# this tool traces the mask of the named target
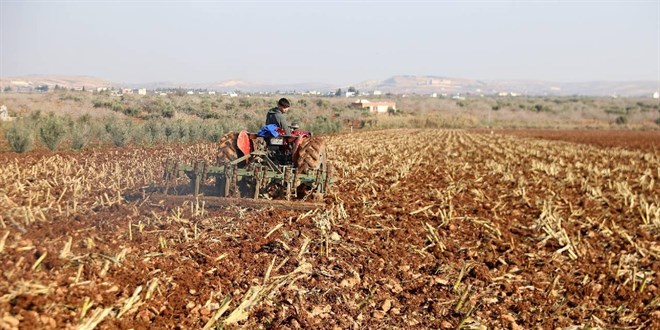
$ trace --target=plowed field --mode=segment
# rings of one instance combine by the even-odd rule
[[[337,181],[325,198],[326,209],[302,211],[232,207],[211,209],[191,201],[178,205],[151,198],[146,188],[161,181],[163,160],[173,156],[189,162],[205,154],[209,161],[216,155],[213,145],[151,149],[112,149],[83,153],[0,155],[0,329],[290,328],[321,329],[401,328],[412,329],[509,329],[660,328],[660,153],[656,147],[646,148],[578,143],[543,139],[543,134],[520,136],[448,130],[393,130],[339,135],[326,138]],[[634,134],[622,140],[639,139]]]

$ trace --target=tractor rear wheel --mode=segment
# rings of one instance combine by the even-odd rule
[[[327,157],[326,154],[326,145],[324,141],[317,137],[313,137],[300,146],[297,152],[297,157],[295,157],[295,165],[299,173],[304,173],[318,169],[325,170]]]
[[[317,137],[312,137],[299,147],[295,161],[297,172],[303,174],[311,174],[315,171],[319,170],[323,184],[329,183],[327,179],[332,175],[332,169],[331,165],[327,160],[326,145],[324,141]],[[311,196],[314,200],[322,200],[325,188],[317,187],[313,184],[308,183],[298,184],[296,191],[296,196],[304,200]]]
[[[231,132],[222,136],[218,144],[219,144],[216,164],[221,166],[223,162],[227,162],[232,161],[238,158],[240,152],[237,143],[239,132]]]

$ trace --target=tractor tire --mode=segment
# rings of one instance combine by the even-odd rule
[[[252,140],[252,149],[253,151],[266,152],[267,150],[267,143],[263,137],[257,137],[256,139]]]
[[[240,157],[239,154],[242,154],[238,147],[237,143],[239,132],[230,132],[221,137],[219,144],[216,164],[220,166],[224,162],[232,161]]]
[[[302,145],[299,148],[297,152],[297,157],[295,157],[295,165],[299,173],[306,173],[314,170],[321,169],[325,170],[327,158],[326,151],[326,145],[324,141],[317,137],[312,137]]]

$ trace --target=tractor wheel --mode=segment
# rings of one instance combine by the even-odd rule
[[[326,154],[326,145],[324,141],[317,137],[313,137],[300,146],[297,152],[297,157],[295,157],[295,165],[299,173],[304,173],[319,169],[325,170],[327,157]]]
[[[267,144],[264,138],[262,137],[257,137],[256,139],[252,140],[252,150],[256,151],[263,152],[267,151]]]
[[[238,147],[237,142],[239,132],[230,132],[221,137],[219,143],[217,159],[216,164],[220,166],[223,162],[232,161],[238,158],[241,152]]]

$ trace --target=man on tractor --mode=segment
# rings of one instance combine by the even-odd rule
[[[324,141],[310,132],[301,129],[296,121],[289,125],[286,115],[290,107],[290,101],[285,98],[280,98],[276,106],[268,111],[265,124],[257,133],[251,133],[246,130],[238,132],[229,132],[220,139],[216,164],[223,167],[230,165],[242,170],[242,175],[256,187],[254,192],[249,194],[254,198],[270,188],[260,185],[264,179],[274,180],[273,173],[277,173],[274,186],[281,188],[288,184],[286,191],[287,198],[291,196],[288,188],[295,187],[295,195],[300,196],[310,191],[323,192],[331,172],[327,165],[326,146]],[[226,188],[237,183],[238,177],[228,177],[227,172],[218,175],[217,187],[224,187],[224,195],[236,193],[235,188]],[[261,177],[257,174],[249,174],[256,168],[267,168],[268,175]],[[314,183],[304,183],[305,187],[301,187],[297,179],[303,180],[310,176],[314,176]],[[288,177],[292,178],[292,182],[286,181]]]
[[[291,135],[291,129],[288,124],[285,115],[288,111],[290,107],[290,103],[288,99],[284,98],[280,98],[278,102],[276,107],[269,110],[267,114],[266,119],[265,125],[273,124],[284,130],[284,135]]]

